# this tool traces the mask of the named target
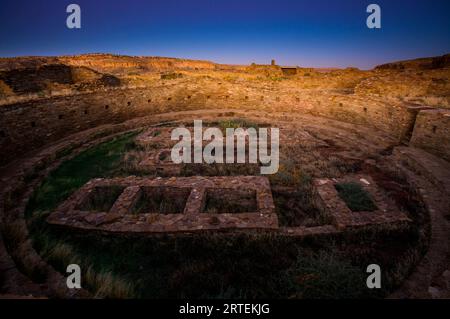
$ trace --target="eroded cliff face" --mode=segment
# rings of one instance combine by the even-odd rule
[[[377,66],[376,69],[381,69],[402,70],[408,69],[413,70],[426,70],[435,69],[450,68],[450,54],[445,55],[436,57],[425,58],[421,58],[412,60],[393,62]]]
[[[89,68],[85,67],[72,66],[63,64],[37,64],[33,67],[24,67],[0,71],[0,97],[6,97],[17,96],[36,93],[42,96],[47,94],[50,95],[54,92],[60,92],[69,89],[82,90],[88,88],[93,89],[120,85],[120,79],[110,74],[104,74]]]
[[[91,68],[100,72],[116,73],[133,72],[156,72],[181,69],[207,69],[212,70],[216,67],[214,63],[206,61],[202,61],[172,58],[152,57],[139,57],[123,56],[104,54],[93,54],[91,55],[84,55],[69,57],[60,57],[59,59],[62,63],[74,66],[83,66]]]
[[[0,59],[0,99],[38,93],[39,97],[51,95],[68,93],[72,91],[79,91],[100,89],[110,86],[118,86],[122,84],[128,84],[133,85],[140,84],[136,76],[145,78],[149,75],[179,70],[192,71],[212,71],[218,68],[217,64],[211,62],[171,58],[122,56],[106,54],[88,54],[88,55],[54,57],[32,57],[4,58]],[[224,65],[220,68],[227,69],[232,68]],[[121,82],[120,78],[126,81]]]

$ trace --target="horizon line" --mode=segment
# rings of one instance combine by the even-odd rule
[[[106,52],[87,52],[85,53],[80,53],[56,55],[49,54],[35,55],[2,56],[0,52],[0,59],[32,58],[37,58],[44,57],[48,58],[71,57],[85,56],[106,55],[121,57],[140,58],[150,58],[169,59],[188,60],[193,61],[204,62],[221,65],[240,66],[249,66],[253,64],[260,65],[271,65],[271,61],[267,61],[270,63],[265,64],[250,62],[246,64],[240,64],[216,62],[212,60],[198,59],[187,57],[173,57],[169,56],[147,55],[135,55],[125,54]],[[324,67],[316,66],[286,65],[279,64],[275,64],[276,66],[285,67],[310,68],[317,69],[340,69],[355,68],[361,70],[372,70],[379,66],[386,64],[393,63],[398,63],[402,62],[419,60],[424,59],[430,59],[450,55],[450,52],[439,55],[429,56],[423,56],[407,59],[388,61],[376,65],[371,68],[360,68],[352,65],[342,66],[343,67],[333,66]],[[276,61],[276,57],[274,60]]]

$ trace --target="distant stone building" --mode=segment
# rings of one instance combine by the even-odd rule
[[[281,69],[283,73],[283,75],[289,76],[296,75],[297,73],[297,67],[281,67]]]

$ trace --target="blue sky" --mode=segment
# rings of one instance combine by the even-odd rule
[[[450,53],[450,1],[446,0],[369,0],[276,0],[162,0],[115,0],[1,0],[0,5],[0,56],[47,55],[66,55],[99,52],[133,55],[164,56],[210,60],[221,63],[247,64],[252,63],[269,63],[275,58],[278,64],[323,67],[339,67],[354,66],[366,69],[385,62]],[[82,12],[82,29],[72,31],[66,27],[66,6],[71,3],[80,4]],[[382,28],[377,31],[366,28],[366,6],[371,3],[380,4],[382,11]]]

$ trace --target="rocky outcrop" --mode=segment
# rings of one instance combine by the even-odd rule
[[[375,68],[381,70],[383,69],[402,70],[409,69],[424,70],[431,69],[450,68],[450,53],[442,56],[437,57],[423,58],[412,60],[402,61],[389,63],[380,65]]]
[[[74,67],[61,64],[46,64],[41,66],[15,69],[0,72],[0,82],[1,80],[0,91],[5,95],[13,93],[17,95],[59,90],[66,88],[73,88],[77,89],[90,88],[99,88],[107,86],[115,86],[120,85],[120,80],[112,75],[103,74],[85,67]]]

